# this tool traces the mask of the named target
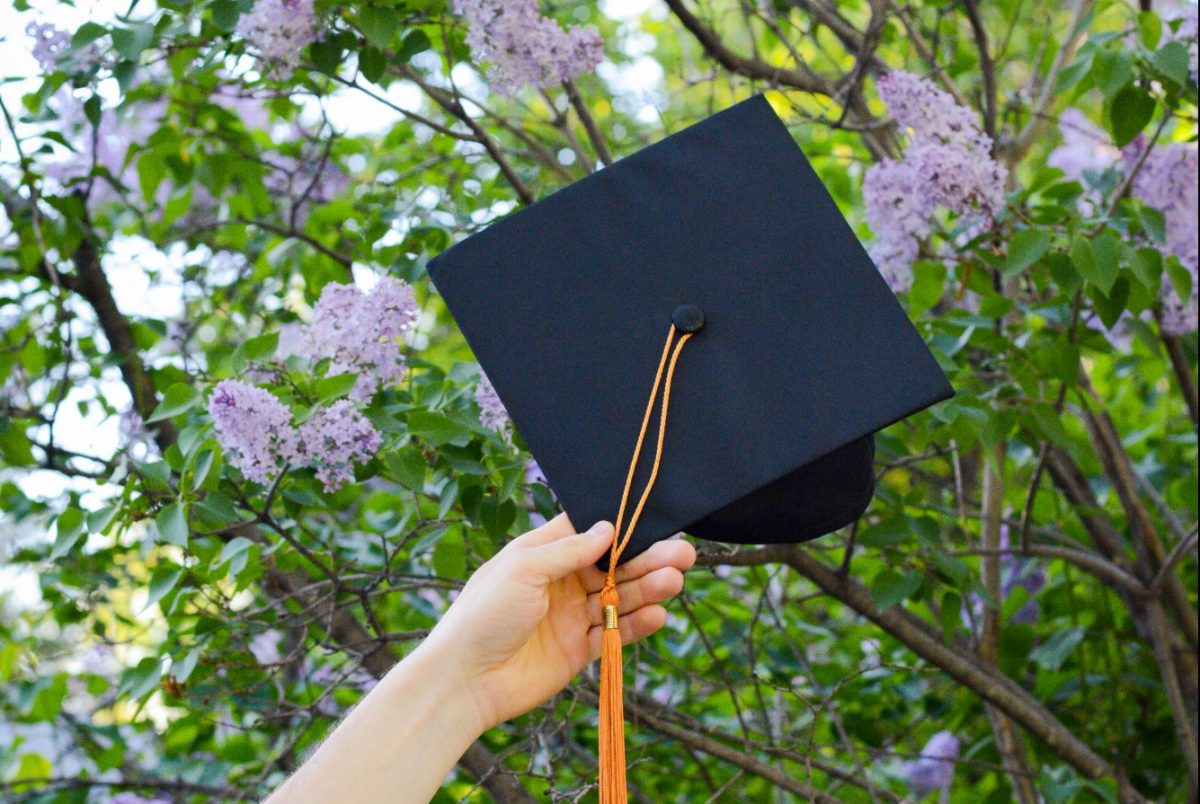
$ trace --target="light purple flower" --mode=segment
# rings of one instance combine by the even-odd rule
[[[289,348],[308,348],[308,357],[315,361],[327,358],[331,361],[329,372],[333,374],[354,372],[359,375],[350,397],[360,401],[370,398],[378,388],[397,383],[405,374],[407,368],[398,340],[416,324],[419,314],[411,286],[400,280],[384,277],[369,294],[365,294],[354,285],[333,283],[327,284],[314,308],[313,319],[304,338],[289,340]]]
[[[50,23],[32,21],[27,24],[25,32],[33,41],[31,53],[43,71],[47,73],[52,73],[57,69],[58,61],[69,48],[71,40],[71,34]]]
[[[96,177],[91,187],[90,202],[97,203],[119,200],[118,188],[114,182],[124,188],[138,188],[137,160],[127,163],[126,158],[131,144],[143,142],[156,130],[166,109],[166,101],[152,100],[102,110],[96,126],[86,117],[82,101],[66,88],[62,88],[46,104],[60,118],[54,128],[77,146],[77,150],[56,153],[45,165],[44,174],[65,187],[87,180],[95,167],[109,175]],[[165,192],[160,200],[165,203]]]
[[[868,224],[876,236],[870,250],[872,258],[894,292],[908,291],[912,281],[912,265],[919,250],[919,241],[929,233],[929,220],[933,207],[911,165],[893,160],[885,160],[869,167],[864,178],[863,189]]]
[[[1062,144],[1051,152],[1047,158],[1047,165],[1061,169],[1067,177],[1074,179],[1084,179],[1086,174],[1101,174],[1119,160],[1120,154],[1105,131],[1077,108],[1069,107],[1059,115],[1058,124]]]
[[[1001,579],[1000,604],[1018,587],[1024,588],[1029,598],[1022,608],[1011,616],[1011,622],[1031,624],[1037,622],[1041,615],[1040,605],[1035,596],[1044,588],[1046,581],[1045,566],[1035,558],[1008,552],[1011,546],[1009,525],[1001,524],[999,547],[1002,552],[999,558]],[[976,632],[981,627],[985,606],[980,595],[970,594],[963,607],[962,618],[967,627],[974,625]],[[969,615],[966,609],[968,603],[971,609]]]
[[[929,202],[947,208],[956,214],[977,221],[988,221],[1004,204],[1004,183],[1008,172],[985,152],[968,150],[956,145],[929,143],[914,143],[907,152],[906,159],[920,180]]]
[[[923,797],[934,791],[948,789],[952,782],[956,763],[959,757],[961,747],[959,739],[951,732],[943,730],[933,735],[922,749],[920,758],[907,764],[904,773],[915,795],[919,797]]]
[[[475,390],[475,397],[480,409],[480,420],[483,426],[498,431],[511,443],[512,422],[507,411],[490,380],[485,373],[481,371],[480,378]]]
[[[490,63],[486,75],[500,93],[511,95],[527,84],[535,88],[545,88],[595,67],[603,59],[603,42],[594,30],[571,26],[565,30],[556,21],[541,14],[536,0],[454,0],[454,10],[466,19],[468,27],[467,41],[477,61]]]
[[[216,387],[209,401],[208,410],[214,421],[217,439],[232,464],[238,467],[246,478],[265,485],[287,462],[297,462],[299,458],[297,434],[291,423],[290,412],[278,399],[264,389],[236,380],[222,380]]]
[[[264,72],[286,79],[298,66],[302,49],[319,38],[320,30],[314,11],[313,0],[258,0],[250,12],[240,19],[237,28],[237,33],[246,39],[257,51]]]
[[[1189,300],[1181,300],[1166,275],[1159,296],[1162,304],[1162,329],[1166,334],[1181,335],[1197,331],[1197,288],[1200,263],[1197,220],[1200,198],[1198,187],[1198,150],[1196,142],[1158,143],[1148,154],[1132,184],[1132,193],[1145,203],[1161,212],[1165,219],[1166,251],[1175,256],[1192,276],[1192,288]],[[1129,168],[1135,165],[1145,147],[1145,139],[1139,137],[1123,149],[1123,155]]]
[[[260,665],[271,665],[280,661],[282,657],[280,646],[284,634],[276,629],[267,629],[256,634],[249,640],[248,649]]]
[[[901,127],[907,129],[914,145],[924,143],[950,145],[978,153],[990,154],[992,141],[979,127],[973,111],[958,104],[953,97],[926,78],[901,70],[892,70],[878,79],[879,92],[893,117]]]
[[[306,463],[316,468],[316,477],[323,482],[326,491],[336,490],[344,483],[353,481],[353,463],[367,463],[381,445],[381,437],[370,421],[347,400],[338,400],[328,407],[319,409],[300,427],[299,434],[302,454]]]
[[[1003,204],[1007,170],[991,157],[992,140],[980,130],[972,111],[958,105],[951,96],[924,78],[902,71],[892,71],[879,79],[879,91],[892,114],[909,136],[903,161],[886,160],[870,168],[864,179],[863,192],[869,224],[877,239],[871,248],[872,257],[893,290],[902,291],[911,286],[912,264],[919,251],[919,240],[928,235],[934,211],[942,207],[958,217],[970,230],[987,226]]]

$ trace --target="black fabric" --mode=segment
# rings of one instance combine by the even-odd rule
[[[837,529],[859,516],[873,493],[871,433],[953,394],[945,377],[807,161],[761,94],[725,110],[581,180],[467,238],[431,261],[430,275],[574,525],[583,529],[599,519],[613,520],[659,357],[676,307],[693,304],[703,312],[704,326],[685,347],[675,374],[661,473],[623,562],[682,529],[709,540],[747,542],[801,541]],[[653,450],[652,427],[632,496],[640,494]]]

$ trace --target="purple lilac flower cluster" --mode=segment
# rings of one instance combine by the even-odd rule
[[[248,479],[261,484],[269,483],[287,464],[314,467],[327,492],[353,480],[353,463],[366,463],[381,446],[381,437],[366,417],[347,400],[341,400],[328,407],[316,410],[308,420],[298,428],[294,427],[289,409],[267,390],[238,380],[224,380],[217,385],[209,401],[208,410],[215,423],[217,438],[231,463],[239,468]]]
[[[478,61],[489,63],[488,78],[499,92],[510,95],[527,84],[537,88],[547,87],[595,67],[603,57],[603,43],[598,33],[593,30],[572,26],[565,30],[556,21],[541,14],[536,0],[454,0],[454,10],[466,19],[468,26],[467,42]]]
[[[59,28],[52,23],[32,21],[27,24],[25,31],[28,37],[32,39],[31,54],[38,63],[42,71],[48,74],[62,68],[78,71],[86,71],[104,63],[104,53],[96,41],[72,50],[72,35],[67,31]]]
[[[315,361],[330,359],[329,374],[357,372],[358,379],[349,396],[358,401],[369,399],[379,388],[396,383],[404,377],[407,367],[401,349],[400,339],[417,323],[419,312],[411,286],[400,280],[385,277],[367,294],[351,284],[332,283],[325,285],[314,309],[312,322],[305,327],[290,327],[281,331],[279,356],[298,355]]]
[[[480,378],[475,390],[475,398],[480,410],[480,421],[484,426],[498,431],[511,443],[512,433],[512,422],[506,409],[487,375],[481,371]]]
[[[929,234],[932,216],[938,208],[945,208],[973,226],[986,225],[1002,204],[1007,171],[991,157],[992,140],[978,128],[973,112],[957,104],[953,97],[925,79],[904,71],[892,71],[879,79],[879,92],[898,124],[910,135],[903,161],[885,160],[871,167],[864,178],[863,190],[868,223],[876,237],[870,254],[894,291],[908,290],[912,280],[912,264],[918,254],[920,240]]]
[[[1186,301],[1180,298],[1169,279],[1164,275],[1159,297],[1162,305],[1161,326],[1164,333],[1177,336],[1196,331],[1198,322],[1198,268],[1200,264],[1200,249],[1198,243],[1197,213],[1200,208],[1200,192],[1198,188],[1198,147],[1196,142],[1173,142],[1155,145],[1149,152],[1135,177],[1131,188],[1134,195],[1163,214],[1165,220],[1166,250],[1177,258],[1191,275],[1191,293]],[[1130,166],[1136,164],[1146,146],[1144,139],[1138,138],[1124,149],[1123,156]]]
[[[961,747],[959,739],[950,731],[939,731],[931,737],[922,750],[919,758],[907,764],[904,773],[915,795],[921,798],[935,791],[948,789],[952,782],[956,763],[959,757]]]
[[[1041,615],[1040,605],[1035,596],[1044,588],[1047,578],[1044,565],[1034,558],[1021,556],[1008,552],[1011,546],[1009,525],[1003,524],[1000,531],[999,548],[1002,552],[1000,559],[1001,587],[999,603],[1003,603],[1016,588],[1023,588],[1028,594],[1028,600],[1011,618],[1011,622],[1030,624],[1037,622]],[[963,623],[978,631],[983,618],[985,604],[980,596],[971,593],[968,598],[970,609],[969,613],[965,602],[962,614]]]
[[[258,483],[267,483],[286,463],[300,463],[299,439],[291,423],[291,413],[278,399],[266,390],[237,380],[224,380],[217,385],[209,401],[208,410],[214,421],[217,437],[231,463],[237,466],[247,478]]]
[[[300,449],[308,464],[316,468],[316,477],[323,482],[326,491],[331,491],[353,478],[353,463],[366,463],[381,446],[381,436],[368,420],[347,400],[339,400],[328,407],[319,409],[299,428]]]
[[[319,38],[320,28],[314,10],[313,0],[258,0],[250,12],[239,20],[237,32],[257,50],[260,62],[266,72],[281,78],[288,78],[299,64],[301,50]]]
[[[71,36],[67,31],[60,29],[51,23],[31,21],[26,27],[25,32],[33,40],[32,55],[45,73],[52,73],[57,69],[58,61],[69,48],[71,40]]]

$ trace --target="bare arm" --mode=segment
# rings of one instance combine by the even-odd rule
[[[369,802],[428,802],[464,751],[488,728],[532,709],[560,691],[585,666],[599,656],[601,613],[598,596],[604,577],[593,565],[611,544],[612,527],[604,522],[579,535],[564,515],[514,540],[472,576],[451,608],[427,639],[397,666],[361,702],[297,772],[268,799],[273,804],[340,801]],[[683,571],[695,562],[695,549],[685,541],[662,541],[618,570],[622,640],[628,643],[652,634],[665,624],[666,611],[659,603],[683,589]]]

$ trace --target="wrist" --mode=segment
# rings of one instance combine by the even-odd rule
[[[460,651],[444,641],[435,630],[400,664],[412,666],[412,671],[419,675],[424,685],[416,688],[434,690],[434,700],[439,701],[439,718],[452,725],[472,742],[496,724],[494,714],[496,708],[486,698],[472,669],[464,666]]]

